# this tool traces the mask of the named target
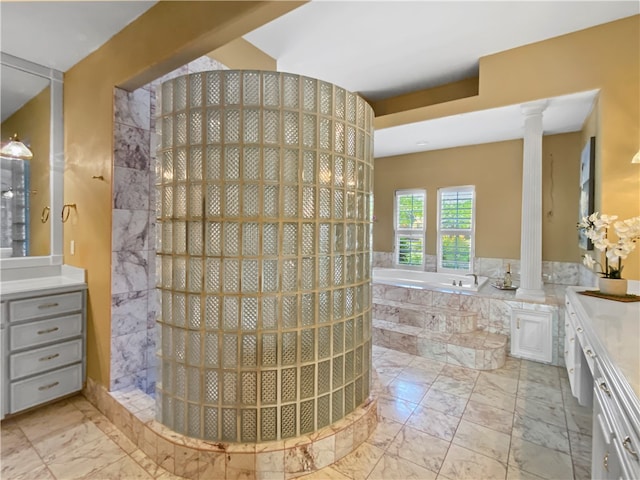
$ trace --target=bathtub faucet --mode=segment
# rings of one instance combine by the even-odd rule
[[[474,278],[474,286],[478,286],[478,275],[473,273],[469,273],[471,274],[467,274],[464,276],[473,276]]]

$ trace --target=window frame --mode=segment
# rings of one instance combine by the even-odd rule
[[[426,189],[415,189],[404,189],[396,190],[394,194],[394,205],[393,210],[394,216],[393,220],[394,232],[394,267],[404,269],[424,270],[426,251],[426,235],[427,213],[427,193]],[[416,195],[418,194],[423,196],[423,220],[421,229],[407,229],[398,227],[399,213],[399,197],[403,195]],[[422,262],[418,265],[414,265],[404,264],[399,262],[400,245],[400,237],[419,238],[422,240]]]
[[[437,253],[436,272],[456,274],[463,274],[474,273],[475,243],[476,198],[475,185],[465,185],[463,186],[443,187],[438,189],[437,196],[437,223],[436,227],[437,245]],[[472,205],[471,209],[472,213],[471,224],[471,229],[445,229],[441,228],[442,194],[450,192],[472,192]],[[470,238],[470,252],[469,269],[457,269],[447,268],[442,266],[442,239],[444,235],[450,235],[453,234],[469,234]]]

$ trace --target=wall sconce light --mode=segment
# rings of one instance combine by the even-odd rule
[[[33,158],[33,154],[29,148],[24,145],[19,139],[16,132],[10,139],[11,140],[0,149],[0,155],[11,158],[25,160],[30,160]]]
[[[640,163],[640,149],[633,157],[631,163],[637,164]]]

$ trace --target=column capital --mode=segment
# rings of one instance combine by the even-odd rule
[[[524,117],[538,115],[542,114],[548,105],[548,100],[537,100],[539,101],[534,101],[521,104],[521,111]]]

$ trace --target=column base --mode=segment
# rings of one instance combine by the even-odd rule
[[[518,299],[538,301],[545,301],[546,297],[544,290],[540,289],[529,289],[521,287],[517,289],[515,297]]]

